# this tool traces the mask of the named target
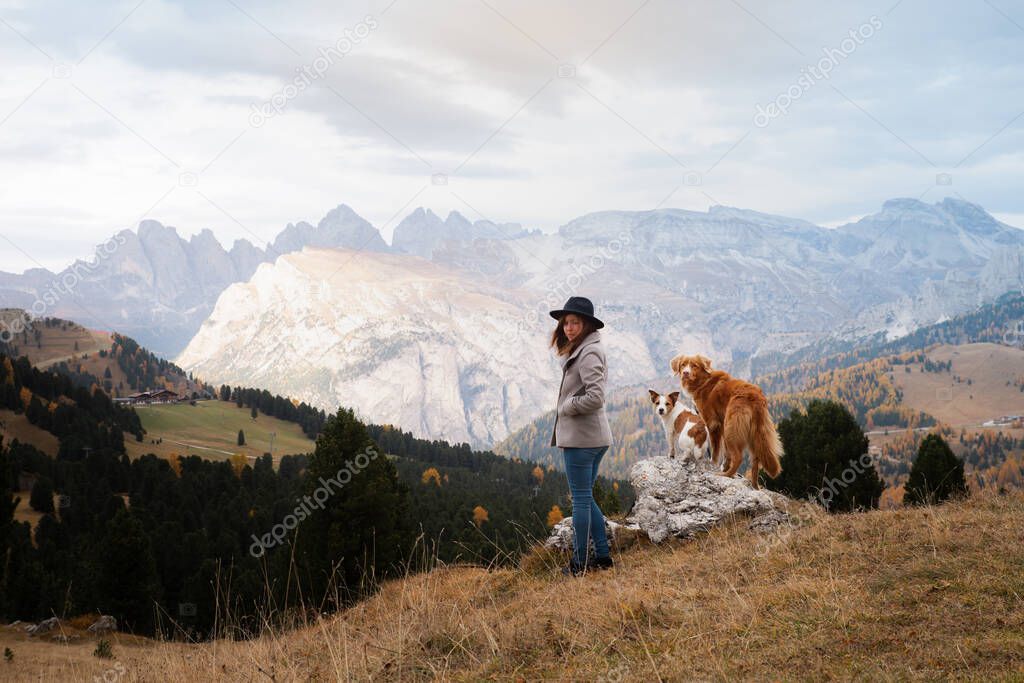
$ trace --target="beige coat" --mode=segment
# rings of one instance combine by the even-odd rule
[[[568,358],[563,361],[563,373],[559,394],[554,428],[550,445],[562,448],[571,447],[589,448],[611,445],[611,431],[604,407],[607,370],[604,350],[601,341],[600,332],[594,331],[584,339]]]

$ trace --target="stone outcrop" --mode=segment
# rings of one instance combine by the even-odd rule
[[[624,526],[608,521],[609,540],[624,530],[637,530],[656,544],[670,537],[689,538],[737,515],[752,516],[749,528],[755,532],[768,533],[789,520],[786,511],[788,499],[780,494],[764,490],[754,490],[745,478],[727,478],[717,473],[706,463],[661,456],[636,462],[631,471],[630,478],[637,498]],[[545,547],[567,549],[572,547],[572,520],[568,517],[555,525]]]
[[[113,616],[107,615],[102,615],[91,625],[87,629],[90,633],[99,634],[104,634],[117,630],[117,621]]]
[[[51,618],[44,620],[33,626],[27,629],[27,633],[31,636],[36,636],[45,634],[59,627],[59,620],[56,616]]]

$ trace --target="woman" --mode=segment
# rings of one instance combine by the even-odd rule
[[[562,448],[572,501],[572,514],[574,534],[574,553],[569,565],[562,572],[567,575],[581,575],[588,567],[606,569],[612,567],[603,514],[593,499],[593,487],[601,460],[611,443],[611,433],[604,407],[604,401],[607,372],[604,352],[599,331],[605,325],[595,316],[592,301],[582,297],[570,297],[563,308],[549,312],[559,322],[551,337],[551,345],[562,359],[563,369],[551,445]],[[596,557],[588,559],[589,542],[593,538]]]

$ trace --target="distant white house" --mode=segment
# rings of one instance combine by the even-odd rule
[[[1024,416],[1018,415],[1006,415],[983,423],[982,426],[986,427],[1011,425],[1014,423],[1024,421]]]

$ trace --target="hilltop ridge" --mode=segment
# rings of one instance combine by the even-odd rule
[[[114,651],[129,680],[146,679],[155,670],[167,681],[218,680],[572,680],[611,681],[1003,678],[1024,675],[1024,541],[1018,520],[1024,511],[1024,497],[987,495],[942,506],[835,515],[808,508],[799,527],[767,537],[753,535],[741,520],[689,541],[616,550],[617,569],[569,581],[556,571],[557,558],[538,551],[516,568],[491,570],[462,566],[441,566],[432,572],[387,582],[377,595],[337,614],[292,631],[270,633],[254,641],[196,644],[114,641]],[[88,676],[113,666],[90,657],[91,641],[66,645],[34,644],[10,671],[13,680],[35,680],[41,670],[51,677]],[[28,639],[3,629],[1,639],[21,654]]]

